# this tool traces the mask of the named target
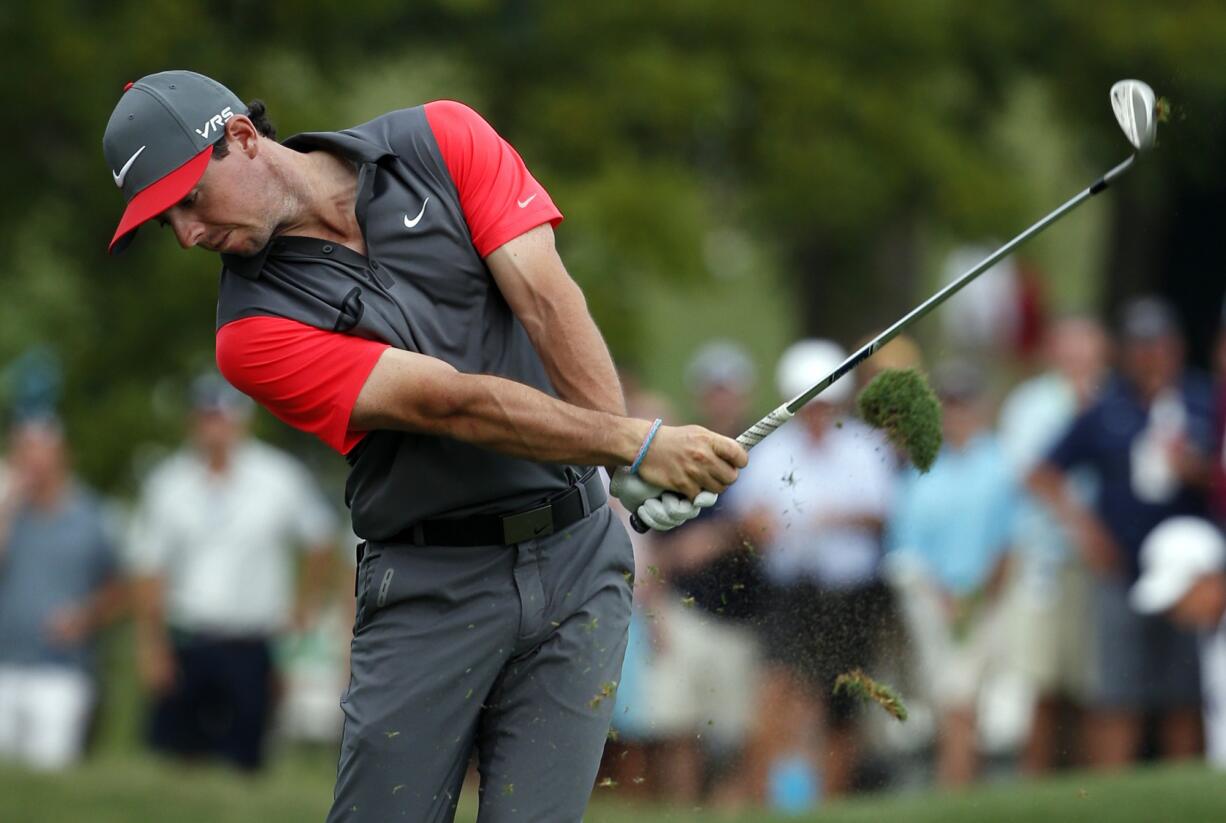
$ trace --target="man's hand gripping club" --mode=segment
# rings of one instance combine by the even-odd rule
[[[702,509],[713,506],[722,492],[736,480],[739,469],[747,465],[748,453],[735,441],[697,426],[674,427],[660,426],[653,436],[649,433],[634,467],[624,466],[614,471],[609,491],[643,523],[658,531],[667,531],[697,516]]]
[[[566,403],[525,385],[496,376],[461,373],[440,359],[389,347],[383,352],[357,398],[349,423],[355,431],[391,429],[446,436],[516,457],[539,461],[586,465],[623,466],[614,473],[611,491],[643,522],[660,529],[672,528],[697,515],[698,509],[715,504],[715,496],[733,482],[748,459],[745,449],[735,441],[697,426],[658,427],[651,438],[649,422]],[[625,469],[627,462],[635,465],[636,471]]]

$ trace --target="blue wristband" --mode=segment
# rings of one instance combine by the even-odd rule
[[[662,418],[656,418],[633,463],[629,469],[632,474],[636,473],[644,459],[653,440],[662,424]]]

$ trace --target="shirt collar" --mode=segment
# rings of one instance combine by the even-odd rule
[[[322,149],[331,151],[357,163],[377,163],[387,157],[398,156],[388,146],[375,143],[350,131],[336,132],[311,132],[294,135],[283,141],[282,145],[300,152]],[[225,269],[248,279],[257,279],[270,253],[278,243],[274,237],[263,249],[251,256],[241,256],[221,253]]]
[[[330,150],[356,162],[377,162],[385,157],[397,155],[386,145],[381,145],[351,131],[319,132],[301,133],[290,137],[283,141],[284,146],[302,152],[318,149]]]
[[[257,279],[272,248],[276,241],[272,240],[266,246],[254,255],[250,256],[244,256],[222,253],[220,256],[222,260],[224,269],[248,279]]]

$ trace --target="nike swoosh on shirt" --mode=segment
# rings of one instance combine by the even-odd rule
[[[404,216],[404,223],[405,227],[411,229],[415,227],[421,220],[430,197],[426,197],[424,201],[420,212],[415,218],[411,219],[408,217],[407,212]]]
[[[133,154],[121,168],[119,172],[112,172],[114,181],[117,187],[122,188],[127,173],[139,155],[145,150],[146,146],[142,146]]]
[[[517,200],[518,207],[522,209],[527,207],[535,198],[538,195],[536,193],[521,201]]]

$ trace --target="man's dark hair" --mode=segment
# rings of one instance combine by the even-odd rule
[[[257,99],[251,101],[248,105],[248,111],[246,115],[252,122],[259,134],[265,137],[276,140],[276,131],[274,126],[268,118],[265,103]],[[224,131],[222,137],[215,141],[212,159],[222,159],[230,153]]]

